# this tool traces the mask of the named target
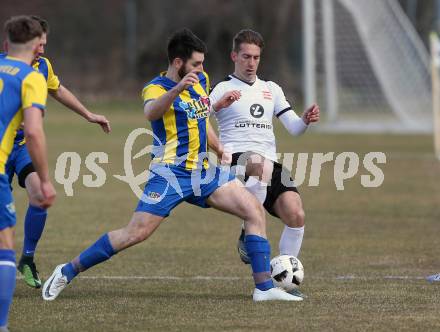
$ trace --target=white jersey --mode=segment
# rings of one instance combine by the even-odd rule
[[[241,91],[241,98],[230,106],[214,113],[218,123],[220,142],[233,153],[250,151],[255,152],[270,160],[277,161],[275,139],[272,121],[274,115],[278,117],[288,111],[293,111],[280,86],[273,82],[258,79],[252,84],[243,81],[232,75],[231,75],[223,81],[217,84],[210,95],[211,106],[213,105],[227,92],[233,90],[237,90]]]

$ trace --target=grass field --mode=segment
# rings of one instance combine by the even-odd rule
[[[117,255],[108,262],[85,272],[68,287],[55,302],[43,302],[40,290],[31,289],[18,279],[10,321],[11,331],[301,331],[373,331],[412,330],[429,331],[440,330],[440,285],[429,285],[422,277],[440,271],[440,163],[432,156],[432,138],[427,136],[381,135],[329,135],[312,132],[300,138],[292,138],[281,128],[277,128],[278,150],[282,152],[357,152],[361,156],[370,151],[381,151],[387,154],[387,163],[381,166],[386,179],[380,188],[363,188],[359,176],[367,173],[361,165],[358,175],[346,181],[344,191],[337,191],[333,179],[333,163],[325,163],[318,187],[300,186],[306,213],[306,233],[300,258],[305,266],[306,275],[302,290],[310,297],[302,303],[253,303],[250,295],[253,288],[250,270],[240,262],[235,249],[240,222],[232,217],[212,210],[200,210],[183,203],[148,241]],[[137,201],[128,185],[114,178],[114,174],[123,174],[123,148],[126,137],[135,128],[145,126],[140,106],[121,104],[101,104],[92,110],[108,115],[114,132],[107,136],[95,125],[90,125],[64,109],[51,105],[46,119],[52,175],[58,155],[65,151],[77,151],[83,159],[80,178],[74,185],[74,197],[67,197],[61,185],[57,184],[58,197],[55,206],[50,210],[47,226],[38,250],[37,263],[43,279],[47,278],[57,264],[70,260],[103,233],[121,226],[128,222]],[[82,175],[91,173],[84,167],[84,159],[91,151],[103,151],[109,155],[109,163],[102,166],[107,174],[107,182],[101,188],[85,188],[82,183]],[[21,250],[23,217],[26,208],[24,191],[15,187],[14,193],[18,208],[17,251]],[[275,255],[282,226],[278,220],[268,217],[268,232]],[[136,175],[148,165],[146,159],[135,163]],[[135,152],[141,150],[142,142],[137,142]]]

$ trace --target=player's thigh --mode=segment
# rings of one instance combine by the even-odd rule
[[[249,157],[248,162],[246,166],[246,176],[252,176],[257,177],[259,181],[266,183],[270,182],[272,176],[273,168],[273,163],[271,160],[267,159],[260,155],[253,152]]]
[[[158,173],[151,172],[145,186],[143,194],[138,203],[135,212],[143,212],[162,217],[167,217],[175,207],[185,200],[186,197],[192,193],[191,181],[189,176],[185,174],[180,174],[178,170],[174,170],[171,168],[161,167],[157,167],[153,170]]]
[[[232,164],[233,166],[237,166],[245,170],[245,174],[244,179],[247,179],[249,177],[256,177],[260,181],[265,183],[269,182],[272,176],[273,168],[273,162],[254,152],[249,151],[242,153],[233,153]]]
[[[8,179],[6,174],[0,174],[0,249],[13,249],[14,245],[14,228],[16,221],[15,206],[9,184]]]
[[[15,245],[14,241],[15,235],[15,231],[13,227],[8,227],[1,230],[0,231],[0,249],[10,249],[10,250],[14,249],[14,245]]]
[[[12,151],[10,155],[9,154],[8,160],[5,166],[5,173],[8,179],[9,184],[11,184],[12,183],[16,168],[15,169],[16,161],[16,156],[15,145]]]
[[[26,180],[29,174],[34,173],[35,169],[32,163],[32,160],[25,144],[22,145],[17,145],[14,147],[15,153],[15,172],[17,175],[19,184],[22,188],[26,188]]]
[[[273,208],[275,212],[286,225],[290,227],[300,227],[304,226],[304,219],[305,215],[304,213],[302,201],[300,196],[297,192],[293,191],[286,191],[281,193],[275,201]]]
[[[260,218],[264,213],[262,206],[255,197],[244,188],[238,180],[233,180],[218,188],[208,197],[207,202],[210,206],[217,209],[234,215],[246,220],[251,219]]]

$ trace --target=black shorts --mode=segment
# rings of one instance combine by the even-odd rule
[[[271,182],[267,189],[267,195],[263,205],[267,212],[273,216],[279,218],[273,208],[275,202],[280,195],[285,192],[291,191],[295,192],[299,194],[299,192],[295,186],[286,185],[282,183],[282,173],[289,174],[289,178],[291,183],[293,183],[293,179],[290,175],[290,171],[282,166],[279,162],[274,162]],[[232,154],[232,161],[231,166],[237,165],[238,160],[241,155],[245,153],[249,155],[254,154],[251,152],[240,152]],[[244,178],[236,177],[240,180],[246,182],[248,178],[247,174]]]

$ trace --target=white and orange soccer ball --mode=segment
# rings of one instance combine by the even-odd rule
[[[280,287],[288,292],[296,288],[303,282],[304,276],[304,269],[302,264],[299,259],[293,256],[285,255],[280,255],[273,258],[270,263],[271,267],[271,276],[276,287]]]

